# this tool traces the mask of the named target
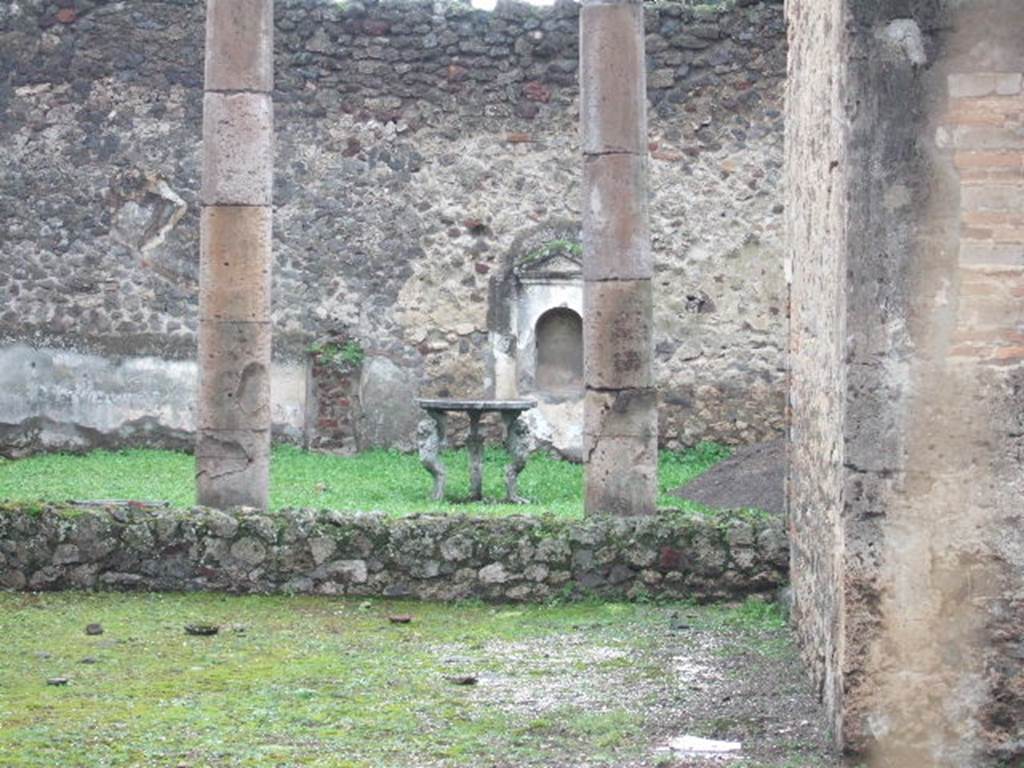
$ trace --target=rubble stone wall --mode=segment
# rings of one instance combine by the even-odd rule
[[[581,223],[577,65],[578,5],[563,1],[548,9],[506,2],[490,13],[457,2],[281,0],[276,1],[276,135],[274,244],[275,430],[291,440],[319,420],[303,383],[309,349],[318,339],[354,338],[366,352],[360,388],[370,393],[384,389],[406,403],[416,394],[478,396],[489,390],[488,284],[511,267],[517,245]],[[198,280],[198,199],[204,5],[200,0],[22,0],[0,4],[0,178],[0,353],[9,352],[0,404],[0,435],[18,450],[179,439],[190,428]],[[734,3],[659,2],[646,7],[657,381],[661,392],[661,443],[675,448],[707,439],[740,444],[780,433],[782,426],[787,297],[781,242],[782,89],[787,53],[781,4],[775,0],[744,0]],[[68,373],[67,355],[87,357],[93,368],[127,370],[141,360],[151,379],[187,392],[167,414],[132,381]],[[414,422],[414,413],[384,411],[355,418],[373,429],[369,444],[385,442]]]
[[[788,547],[780,519],[726,514],[711,519],[670,513],[646,519],[574,521],[527,517],[479,518],[452,515],[390,518],[380,513],[359,514],[294,510],[271,515],[244,511],[182,510],[110,504],[97,506],[11,507],[0,510],[0,588],[20,590],[80,589],[215,590],[244,593],[273,592],[411,597],[446,600],[476,598],[498,601],[533,601],[594,595],[635,599],[658,596],[707,600],[759,595],[771,596],[787,579]]]

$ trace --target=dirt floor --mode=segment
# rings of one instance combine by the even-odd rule
[[[673,491],[674,495],[691,502],[697,502],[713,509],[754,509],[781,514],[785,511],[785,488],[786,450],[784,440],[775,440],[736,449],[731,456]]]
[[[356,766],[369,768],[520,767],[692,768],[727,765],[736,768],[825,768],[838,765],[828,746],[822,714],[812,696],[786,628],[774,606],[753,602],[733,607],[699,607],[687,604],[579,604],[515,607],[305,598],[62,593],[50,595],[0,594],[0,629],[5,659],[0,668],[0,765],[13,768],[43,766]],[[686,735],[741,743],[739,751],[718,755],[683,754],[670,748],[672,740]],[[218,634],[201,638],[185,633],[186,624],[216,625]]]

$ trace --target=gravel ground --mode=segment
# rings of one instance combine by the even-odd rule
[[[839,764],[830,747],[822,711],[811,691],[788,630],[772,621],[748,620],[704,609],[677,607],[664,609],[662,620],[637,624],[612,623],[581,627],[574,633],[553,638],[493,643],[484,648],[482,656],[502,660],[496,671],[482,674],[473,695],[483,705],[501,708],[517,718],[557,714],[569,708],[593,713],[625,711],[635,714],[639,726],[636,741],[642,745],[633,756],[620,755],[617,765],[623,768],[694,768],[724,765],[748,768],[825,768]],[[673,739],[686,735],[742,744],[740,750],[726,754],[682,754],[669,748]],[[599,755],[594,763],[578,753],[550,766],[606,765]]]
[[[383,600],[365,601],[310,597],[64,593],[39,595],[0,593],[0,636],[4,641],[4,661],[0,666],[0,764],[6,768],[207,768],[319,766],[333,768],[679,768],[726,765],[736,768],[827,768],[838,764],[828,747],[824,718],[811,694],[789,632],[774,606],[753,601],[734,607],[590,602],[534,606],[445,605]],[[741,750],[720,756],[684,755],[669,748],[681,736],[741,742]]]

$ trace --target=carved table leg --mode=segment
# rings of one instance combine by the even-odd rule
[[[483,440],[480,434],[480,412],[469,412],[470,427],[467,443],[469,458],[470,496],[472,500],[477,501],[482,498],[482,476]]]
[[[419,422],[417,429],[417,434],[419,446],[419,455],[421,462],[434,479],[433,500],[440,501],[444,499],[446,472],[440,457],[440,453],[445,444],[446,422],[446,414],[441,411],[428,411],[428,418]]]
[[[515,412],[504,412],[502,416],[506,429],[506,437],[505,446],[510,458],[510,462],[507,466],[505,475],[507,492],[507,502],[520,504],[529,502],[518,494],[518,476],[526,464],[529,454],[528,428],[519,418],[519,414]]]

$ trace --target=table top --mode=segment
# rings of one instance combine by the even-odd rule
[[[493,412],[525,411],[536,407],[537,401],[530,399],[501,400],[432,398],[418,398],[414,401],[422,408],[429,411]]]

